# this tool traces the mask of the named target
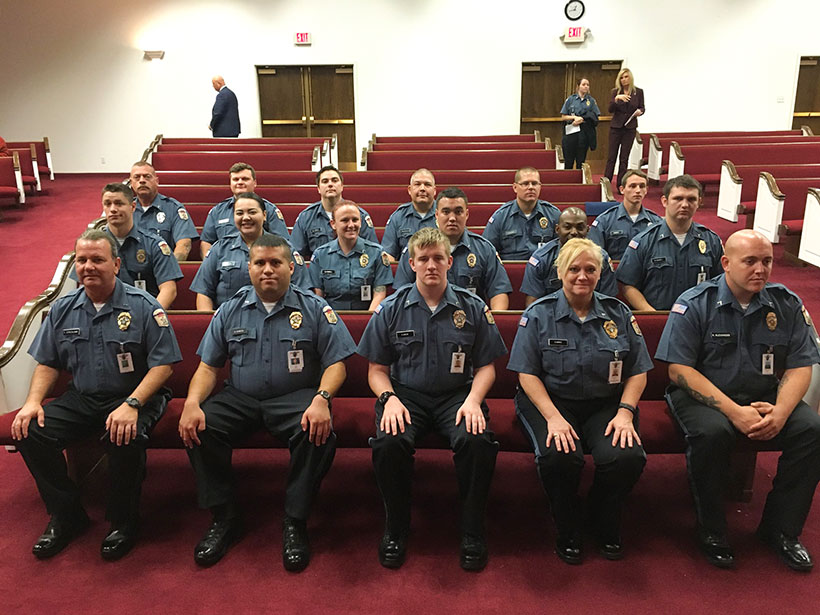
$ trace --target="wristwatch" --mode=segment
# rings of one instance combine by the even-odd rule
[[[331,407],[331,396],[329,392],[325,390],[318,390],[316,394],[317,395],[322,397],[326,400],[329,410]]]
[[[396,396],[396,392],[387,390],[380,394],[377,401],[384,407],[386,403],[391,396]]]
[[[134,408],[139,411],[143,408],[141,401],[135,397],[126,398],[124,403]]]

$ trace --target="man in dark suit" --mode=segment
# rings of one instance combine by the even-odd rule
[[[214,88],[218,93],[216,99],[212,112],[212,118],[209,128],[212,132],[214,137],[238,137],[240,130],[240,123],[238,109],[238,102],[236,96],[225,84],[224,77],[217,75],[212,78],[212,84]]]

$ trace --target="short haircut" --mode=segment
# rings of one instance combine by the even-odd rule
[[[539,170],[534,167],[530,166],[525,166],[518,169],[515,174],[514,181],[516,183],[518,183],[520,179],[522,173],[529,173],[533,172],[538,173],[540,179],[540,174]]]
[[[112,259],[116,259],[118,256],[118,247],[116,242],[110,234],[98,229],[87,229],[75,240],[74,249],[76,252],[77,243],[80,241],[91,241],[89,242],[103,241],[107,242],[111,250]]]
[[[105,194],[106,192],[119,193],[123,194],[127,199],[129,201],[134,200],[134,194],[128,183],[114,182],[105,185],[101,192],[101,196]]]
[[[361,215],[358,204],[351,200],[347,199],[342,199],[333,206],[331,213],[333,219],[335,220],[335,212],[339,209],[344,206],[351,206],[355,207],[361,218]]]
[[[293,262],[292,251],[290,245],[286,239],[279,235],[271,233],[263,233],[260,237],[256,239],[250,247],[249,254],[253,251],[254,248],[275,248],[280,247],[284,248],[284,253],[288,262]]]
[[[152,164],[146,161],[142,160],[136,162],[131,165],[131,168],[138,167],[147,167],[151,168],[152,171],[155,175],[156,171],[156,170]]]
[[[557,270],[560,278],[562,279],[570,265],[583,253],[587,253],[595,260],[599,270],[603,268],[603,259],[601,247],[589,239],[581,238],[574,238],[569,240],[562,246],[556,259],[555,264]]]
[[[266,209],[264,201],[261,197],[254,192],[243,192],[236,196],[234,202],[234,206],[239,199],[250,199],[255,201],[259,206],[264,215],[266,213]]]
[[[238,162],[231,166],[229,170],[229,174],[234,174],[246,170],[250,171],[253,179],[256,180],[256,172],[254,168],[250,164],[242,162]]]
[[[445,189],[439,193],[436,199],[437,206],[442,198],[453,199],[463,199],[466,207],[468,204],[468,200],[467,196],[461,188],[455,187],[450,187]]]
[[[450,255],[450,241],[442,231],[437,228],[431,227],[424,227],[415,233],[410,239],[408,243],[408,254],[410,258],[414,258],[416,248],[425,248],[435,246],[442,246],[445,250],[446,254]]]
[[[703,190],[702,186],[695,178],[688,174],[684,174],[679,176],[669,179],[663,187],[663,196],[667,198],[673,188],[677,187],[687,189],[696,189],[700,198],[703,194]]]
[[[629,177],[633,176],[637,176],[647,181],[648,184],[648,176],[643,171],[636,169],[628,169],[619,180],[619,185],[624,188]]]
[[[433,179],[433,183],[435,186],[435,179],[434,174],[428,169],[423,167],[418,169],[411,174],[410,181],[412,183],[414,177],[419,174],[424,173],[431,175],[429,176]]]
[[[316,177],[316,183],[318,187],[322,174],[329,171],[333,171],[339,176],[341,183],[344,183],[343,175],[335,166],[331,165],[325,165],[317,172]]]
[[[562,211],[559,215],[559,219],[566,214],[567,216],[571,215],[583,217],[586,221],[587,217],[585,211],[579,207],[575,206],[569,206]]]

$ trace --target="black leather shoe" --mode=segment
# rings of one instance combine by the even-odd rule
[[[401,567],[405,561],[406,557],[406,537],[402,534],[395,534],[385,531],[379,545],[378,553],[380,564],[386,568],[397,569]]]
[[[580,536],[565,536],[559,535],[556,539],[556,543],[555,552],[561,560],[568,564],[577,565],[582,563],[582,553]]]
[[[135,528],[112,528],[101,543],[101,555],[104,560],[110,561],[114,561],[118,560],[124,556],[132,549],[136,542],[137,532]]]
[[[725,535],[714,533],[700,531],[698,538],[698,543],[700,549],[706,557],[707,561],[714,566],[721,568],[730,568],[734,566],[734,555]]]
[[[285,569],[289,571],[296,572],[302,571],[308,566],[310,559],[310,549],[306,525],[305,521],[293,519],[288,517],[283,521],[283,564]]]
[[[484,536],[470,535],[465,534],[461,539],[460,562],[462,569],[469,571],[479,571],[486,567],[488,560],[488,548]]]
[[[799,539],[794,538],[790,538],[779,532],[773,533],[768,533],[762,529],[758,529],[757,534],[760,539],[774,550],[777,555],[785,562],[787,566],[793,570],[801,572],[810,572],[813,568],[813,560],[807,549],[800,543]]]
[[[206,533],[195,548],[194,559],[197,564],[204,567],[216,564],[227,552],[230,546],[242,537],[242,522],[237,518],[214,520]]]
[[[84,532],[91,523],[84,511],[70,521],[64,521],[55,516],[51,518],[45,530],[32,547],[32,554],[39,559],[47,559],[62,551],[72,540]]]
[[[606,559],[612,561],[622,560],[624,556],[622,543],[619,537],[611,537],[604,539],[602,538],[598,540],[598,549],[600,554]]]

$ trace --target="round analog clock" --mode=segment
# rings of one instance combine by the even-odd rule
[[[565,6],[564,12],[566,16],[569,20],[576,21],[580,19],[584,15],[585,9],[584,3],[580,0],[570,0]]]

